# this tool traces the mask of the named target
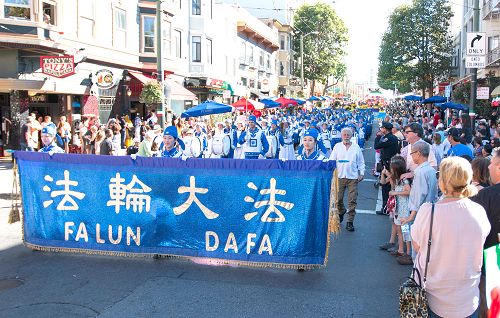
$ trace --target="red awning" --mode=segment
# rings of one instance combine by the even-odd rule
[[[169,97],[173,100],[197,100],[197,96],[173,80],[169,78],[165,78],[165,82],[170,88],[171,96]],[[144,73],[135,71],[129,71],[129,75],[134,78],[138,81],[143,85],[155,79],[151,77]],[[140,89],[142,92],[142,87]]]

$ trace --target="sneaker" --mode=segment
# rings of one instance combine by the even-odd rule
[[[376,211],[376,214],[379,215],[387,215],[382,211]]]
[[[346,226],[346,230],[350,232],[356,231],[355,230],[355,229],[353,225],[353,222],[347,222]]]
[[[387,252],[392,253],[398,250],[398,246],[397,248],[394,244],[394,246],[388,249],[387,248]]]
[[[343,219],[344,219],[344,215],[345,213],[341,214],[339,214],[339,223],[342,223]]]
[[[390,255],[398,257],[404,256],[405,254],[400,252],[397,250],[393,251],[392,252],[391,250]]]
[[[384,244],[379,246],[379,249],[382,250],[389,250],[387,249],[391,248],[395,246],[395,243],[392,243],[388,242]]]
[[[398,263],[401,265],[413,265],[413,261],[411,256],[407,254],[404,255],[397,258]]]

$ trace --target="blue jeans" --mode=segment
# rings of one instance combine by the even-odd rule
[[[429,308],[429,318],[443,318],[435,313]],[[464,318],[478,318],[479,311],[479,307],[473,314]]]

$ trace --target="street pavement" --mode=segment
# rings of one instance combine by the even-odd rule
[[[378,245],[387,241],[390,228],[388,217],[374,214],[380,194],[373,184],[375,178],[370,175],[374,163],[373,138],[367,144],[364,152],[367,166],[366,180],[360,183],[358,202],[358,212],[355,222],[356,231],[351,233],[344,230],[331,242],[328,265],[325,269],[302,272],[294,270],[260,269],[237,267],[201,265],[179,259],[126,258],[32,251],[22,245],[21,223],[9,225],[7,221],[11,203],[12,171],[10,161],[0,161],[0,317],[245,317],[398,317],[398,287],[403,278],[409,274],[411,267],[398,265],[394,257],[378,249]]]

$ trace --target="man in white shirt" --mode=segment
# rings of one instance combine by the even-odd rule
[[[342,222],[346,210],[343,201],[345,191],[348,187],[348,208],[346,230],[351,232],[355,230],[353,224],[354,219],[356,212],[355,210],[357,201],[358,183],[363,179],[365,170],[365,164],[363,154],[359,145],[351,143],[351,138],[353,134],[352,130],[349,128],[343,128],[341,134],[342,142],[335,145],[330,156],[329,160],[335,160],[338,172],[339,191],[336,204],[338,209],[340,220]]]

